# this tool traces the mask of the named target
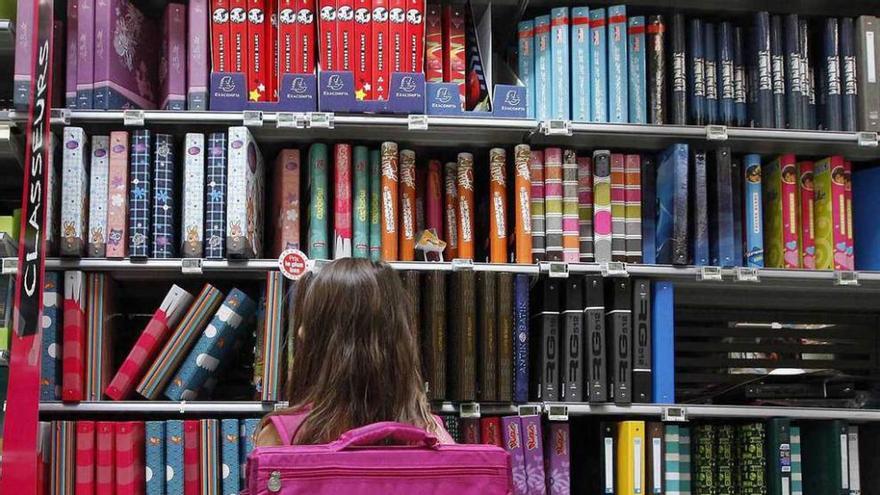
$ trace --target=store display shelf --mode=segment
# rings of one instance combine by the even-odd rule
[[[40,402],[40,412],[46,414],[74,414],[78,415],[93,414],[144,414],[155,413],[188,414],[262,414],[275,410],[275,404],[270,402],[246,401],[230,401],[226,402],[210,401],[110,401],[105,401],[70,403],[57,402]]]
[[[566,416],[609,415],[618,416],[622,415],[635,416],[658,417],[665,421],[685,421],[691,419],[714,418],[749,418],[762,419],[774,417],[808,420],[823,420],[838,419],[857,422],[861,421],[868,422],[880,421],[880,409],[813,408],[766,406],[704,405],[675,405],[633,404],[629,406],[621,406],[609,404],[563,403],[545,403],[542,408],[550,415]]]
[[[15,22],[8,19],[0,19],[0,59],[11,64],[13,59],[15,48]]]
[[[799,0],[783,2],[769,2],[758,0],[631,0],[626,2],[628,9],[642,13],[668,13],[674,11],[684,11],[694,13],[711,13],[746,14],[763,10],[769,10],[774,13],[796,13],[802,15],[846,16],[876,13],[876,3],[871,0],[853,0],[845,2],[836,2],[829,0]],[[548,9],[559,5],[559,1],[539,0],[518,0],[522,8]],[[599,7],[619,4],[616,0],[597,0],[589,4]],[[503,0],[504,5],[515,0]]]
[[[558,145],[599,148],[655,150],[682,141],[708,147],[727,145],[736,153],[769,153],[796,152],[803,155],[841,154],[852,160],[865,160],[880,157],[877,133],[743,128],[729,128],[722,126],[693,126],[584,123],[563,121],[545,122],[523,119],[503,119],[468,117],[368,115],[340,115],[324,113],[128,111],[96,111],[55,109],[52,118],[53,126],[78,125],[100,132],[128,127],[151,126],[167,132],[180,132],[179,125],[187,125],[187,131],[206,131],[219,126],[248,125],[260,142],[270,143],[356,137],[360,141],[398,140],[409,145],[425,145],[448,146],[451,142],[464,146],[492,146],[528,143],[538,146]],[[0,112],[0,121],[22,122],[25,116],[20,112]]]

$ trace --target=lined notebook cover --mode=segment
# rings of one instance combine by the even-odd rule
[[[85,254],[86,250],[89,204],[89,147],[87,138],[82,128],[74,127],[67,127],[63,130],[64,135],[63,140],[64,144],[61,185],[62,189],[61,198],[61,236],[60,255],[65,256],[81,256]]]
[[[498,287],[496,274],[491,272],[478,272],[477,277],[477,326],[478,330],[477,345],[478,358],[477,375],[479,382],[479,400],[490,401],[498,400],[498,336],[497,295]]]
[[[128,191],[129,179],[129,133],[122,131],[115,131],[110,133],[107,218],[106,239],[106,257],[111,258],[122,258],[128,255],[128,205],[129,195]]]
[[[430,400],[438,400],[447,398],[446,365],[447,354],[446,317],[446,274],[438,271],[432,271],[425,274],[421,311],[422,321],[421,326],[423,333],[421,342],[424,376],[428,383],[427,388]]]
[[[61,399],[62,342],[61,338],[62,324],[62,298],[64,291],[62,284],[62,274],[58,272],[46,272],[43,289],[43,307],[41,325],[41,344],[42,348],[40,380],[40,400],[49,401]]]
[[[532,243],[532,262],[538,262],[546,260],[546,239],[545,228],[546,224],[545,211],[544,161],[544,153],[540,151],[532,150],[530,156],[529,165],[531,185],[530,198],[531,231]]]
[[[561,323],[560,341],[562,354],[560,368],[561,373],[560,392],[560,398],[567,402],[583,402],[584,376],[584,338],[583,321],[584,281],[582,277],[572,276],[566,280],[563,286],[564,293],[561,298],[561,302],[564,306]]]
[[[472,401],[476,399],[477,366],[476,303],[476,273],[469,271],[453,272],[450,286],[449,301],[453,304],[447,308],[455,308],[455,311],[447,311],[448,316],[450,341],[448,369],[452,371],[449,376],[450,398],[454,400],[467,401]]]
[[[227,192],[227,217],[226,240],[229,257],[248,259],[262,256],[264,177],[263,157],[257,144],[247,127],[229,127],[229,138]]]
[[[514,278],[514,307],[513,322],[515,335],[514,340],[513,361],[513,401],[518,402],[524,402],[528,400],[530,379],[529,374],[530,353],[529,330],[530,312],[529,292],[530,280],[526,274],[517,274]]]
[[[147,366],[151,363],[170,336],[171,331],[189,307],[193,300],[193,295],[174,284],[164,298],[142,333],[106,389],[107,396],[114,400],[124,400],[129,397],[146,370]]]
[[[165,483],[167,475],[165,451],[165,421],[147,421],[145,424],[145,471],[146,495],[165,495]]]
[[[152,184],[153,189],[152,210],[152,256],[156,258],[171,258],[176,256],[177,243],[175,239],[176,222],[177,218],[175,189],[176,167],[173,136],[166,134],[157,134],[155,138],[154,161]]]
[[[496,283],[496,307],[497,343],[498,347],[497,356],[497,400],[511,402],[513,397],[514,349],[515,334],[514,319],[514,274],[508,273],[498,273]]]
[[[221,132],[208,134],[206,180],[204,250],[206,259],[223,259],[226,254],[225,245],[226,241],[227,161],[227,134]]]
[[[151,254],[150,250],[151,244],[150,240],[152,215],[151,201],[152,195],[152,135],[149,130],[137,130],[132,133],[130,170],[129,223],[129,255],[133,258],[148,258]]]
[[[215,372],[228,355],[240,333],[253,316],[256,309],[256,303],[238,289],[233,289],[229,294],[191,350],[187,358],[182,361],[181,365],[165,391],[165,395],[171,400],[193,400],[201,388]]]
[[[199,334],[222,302],[222,293],[211,285],[206,284],[177,326],[160,352],[136,388],[138,393],[148,399],[155,400],[164,389],[169,380],[193,345]]]
[[[87,291],[86,274],[80,271],[69,271],[64,273],[64,286],[62,346],[62,401],[79,401],[85,398],[84,384],[85,378],[86,342],[86,295]]]
[[[201,258],[204,253],[203,241],[204,237],[205,213],[205,178],[205,135],[200,133],[187,133],[184,140],[184,158],[182,199],[181,252],[182,257],[188,257]]]
[[[106,252],[107,216],[109,183],[109,136],[92,136],[89,191],[88,244],[88,256],[95,257],[104,257]]]
[[[584,396],[590,402],[607,402],[608,396],[606,342],[604,284],[604,279],[600,276],[588,276],[584,278],[585,303],[583,312],[586,337],[586,352],[587,356],[585,376],[587,389]]]

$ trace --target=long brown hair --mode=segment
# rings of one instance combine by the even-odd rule
[[[298,431],[294,444],[315,444],[331,442],[350,429],[381,421],[395,421],[415,425],[436,433],[436,424],[432,418],[423,385],[414,317],[409,308],[411,297],[405,290],[399,276],[387,263],[348,258],[331,262],[300,280],[294,300],[290,330],[295,332],[293,359],[287,383],[287,395],[291,407],[280,414],[309,410],[309,415]]]

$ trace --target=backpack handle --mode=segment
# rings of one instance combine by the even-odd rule
[[[434,447],[439,444],[437,437],[421,428],[411,425],[395,422],[379,422],[348,431],[337,440],[331,444],[333,450],[339,451],[358,446],[371,446],[386,440],[391,440],[398,444],[413,444],[430,447]]]

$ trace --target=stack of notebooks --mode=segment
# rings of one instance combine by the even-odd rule
[[[44,293],[43,357],[41,361],[41,400],[88,401],[131,399],[135,394],[153,400],[163,397],[174,401],[210,398],[216,386],[218,372],[230,362],[255,329],[260,347],[259,375],[253,379],[263,400],[278,400],[283,374],[282,357],[285,338],[283,298],[284,286],[282,276],[276,272],[268,275],[261,302],[260,319],[255,323],[258,305],[239,289],[233,289],[226,295],[207,283],[196,297],[175,284],[168,292],[124,359],[114,359],[115,339],[120,333],[119,315],[113,311],[113,282],[105,273],[47,272]]]
[[[652,283],[646,280],[621,278],[604,279],[600,276],[571,276],[564,280],[549,278],[538,282],[533,289],[531,309],[532,325],[530,334],[531,380],[531,399],[547,402],[612,402],[623,405],[634,403],[674,403],[674,313],[672,287],[667,282]]]
[[[872,464],[870,441],[876,440],[876,429],[850,425],[840,420],[794,423],[787,419],[776,418],[761,422],[730,423],[718,422],[682,425],[655,422],[633,421],[582,423],[590,431],[582,432],[579,424],[573,430],[576,439],[581,433],[586,441],[574,443],[573,460],[591,467],[584,470],[575,470],[572,480],[572,493],[603,493],[621,495],[637,493],[774,495],[847,494],[861,493],[863,480],[868,481],[865,467]],[[869,438],[860,438],[860,432],[868,434]]]
[[[807,19],[796,14],[780,15],[758,12],[745,24],[670,15],[628,16],[625,4],[606,8],[560,7],[518,24],[518,75],[528,92],[530,117],[604,123],[696,124],[843,131],[880,131],[880,84],[875,76],[875,67],[880,56],[880,26],[876,17]]]
[[[150,495],[169,493],[213,493],[236,494],[246,486],[245,460],[253,449],[258,419],[192,419],[187,420],[110,422],[106,421],[57,421],[40,424],[40,438],[51,447],[52,457],[44,458],[46,493],[143,493]]]

